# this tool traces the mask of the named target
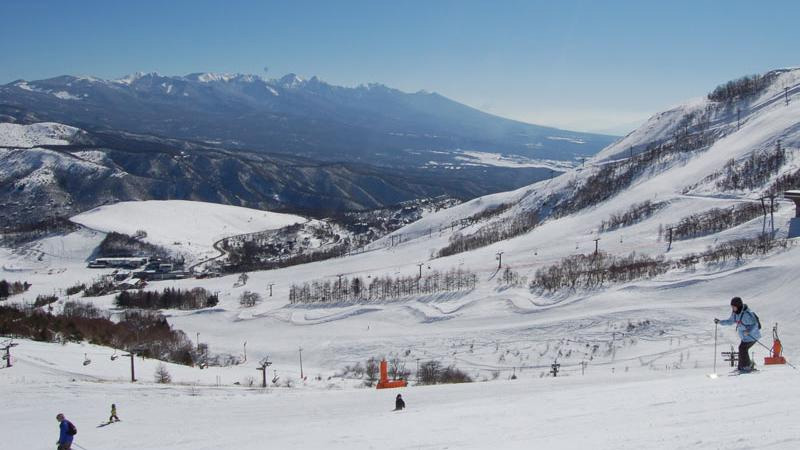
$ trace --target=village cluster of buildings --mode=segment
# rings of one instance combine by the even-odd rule
[[[184,264],[182,260],[175,261],[156,257],[140,256],[134,257],[109,257],[97,258],[89,262],[88,268],[109,268],[129,270],[131,278],[137,278],[143,280],[164,280],[188,278],[192,275],[184,269]]]

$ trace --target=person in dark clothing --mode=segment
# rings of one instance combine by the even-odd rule
[[[738,371],[747,372],[754,370],[756,364],[749,358],[749,350],[761,336],[759,328],[759,321],[757,317],[742,300],[740,297],[734,297],[731,301],[732,314],[727,320],[714,319],[715,323],[723,325],[735,325],[741,340],[738,351]]]
[[[71,425],[70,421],[67,420],[62,413],[59,413],[56,418],[59,423],[59,437],[57,450],[70,450],[73,440],[73,434],[70,433]]]
[[[401,394],[398,394],[396,397],[395,407],[395,411],[404,409],[405,407],[405,403],[403,399],[402,398]]]

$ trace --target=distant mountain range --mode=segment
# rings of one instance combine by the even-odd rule
[[[291,73],[279,79],[266,80],[254,75],[197,73],[184,76],[162,76],[155,73],[139,73],[115,80],[105,80],[89,77],[62,76],[38,81],[18,80],[0,87],[0,120],[21,123],[58,122],[91,131],[118,130],[207,143],[228,148],[304,156],[319,160],[349,162],[360,161],[373,165],[425,165],[432,159],[442,162],[441,152],[464,150],[517,155],[532,159],[569,161],[594,154],[614,140],[611,136],[573,132],[527,124],[490,115],[430,92],[406,93],[378,84],[350,88],[331,85],[315,77],[305,80]]]
[[[115,80],[68,76],[36,81],[18,80],[0,87],[0,135],[0,166],[0,196],[16,216],[7,215],[2,224],[26,223],[44,214],[66,215],[120,200],[189,199],[316,215],[383,207],[414,199],[446,195],[464,200],[490,193],[514,189],[554,175],[576,165],[581,158],[593,155],[616,139],[610,136],[572,132],[514,121],[487,114],[430,92],[406,93],[377,84],[349,88],[330,85],[314,77],[306,81],[292,74],[270,81],[251,75],[194,74],[170,77],[141,73]],[[65,132],[69,131],[54,141],[48,136]]]

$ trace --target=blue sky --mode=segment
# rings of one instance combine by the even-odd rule
[[[306,78],[315,75],[331,83],[345,85],[378,82],[407,91],[431,90],[492,113],[529,122],[582,130],[626,129],[653,113],[691,97],[701,96],[725,80],[774,68],[800,65],[797,47],[800,36],[800,2],[706,1],[560,1],[556,2],[474,1],[279,1],[79,1],[3,0],[0,4],[0,84],[20,78],[34,80],[70,73],[115,78],[137,71],[154,71],[168,75],[208,71],[254,73],[276,78],[292,71]]]

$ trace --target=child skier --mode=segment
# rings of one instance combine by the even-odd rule
[[[111,407],[111,414],[108,422],[111,423],[120,421],[120,420],[117,416],[116,408],[115,404],[112,404]]]
[[[395,411],[401,410],[405,408],[405,403],[403,399],[402,398],[401,394],[398,394],[396,397],[395,407]]]
[[[727,320],[714,319],[715,323],[723,325],[735,325],[741,340],[738,350],[738,370],[741,372],[752,372],[755,368],[755,363],[750,360],[749,354],[749,350],[761,336],[760,331],[760,322],[756,314],[752,312],[740,297],[734,297],[731,301],[732,314]]]

